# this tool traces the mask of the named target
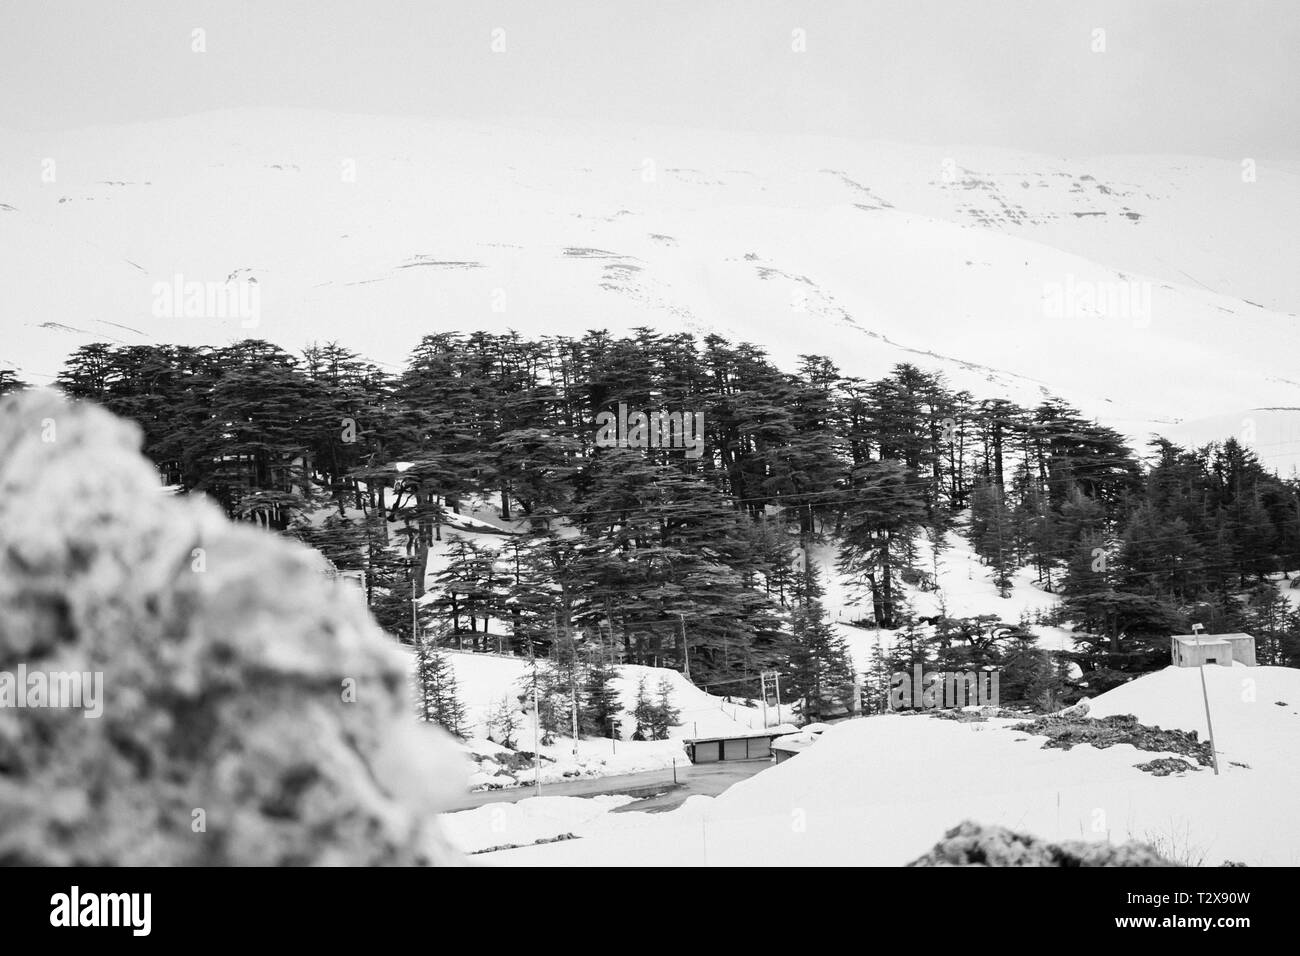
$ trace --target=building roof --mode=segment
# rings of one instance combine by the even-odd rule
[[[1250,634],[1239,632],[1220,634],[1201,634],[1198,641],[1197,635],[1173,635],[1173,639],[1184,645],[1207,645],[1221,643],[1229,643],[1235,640],[1247,640],[1254,641],[1254,637]]]
[[[819,739],[822,731],[810,731],[807,727],[799,732],[783,736],[775,740],[772,744],[772,749],[788,752],[800,752],[809,747]]]
[[[798,735],[791,735],[788,737],[780,738],[772,743],[771,748],[779,751],[796,753],[802,751],[812,745],[814,739],[806,738],[802,738]]]
[[[682,743],[689,744],[727,740],[770,738],[797,732],[799,728],[789,724],[782,724],[764,728],[754,729],[747,731],[742,730],[735,732],[687,738],[682,738]]]

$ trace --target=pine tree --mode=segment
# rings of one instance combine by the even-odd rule
[[[657,688],[657,698],[653,706],[651,721],[652,738],[656,740],[668,740],[670,729],[680,722],[680,711],[672,702],[672,681],[666,676],[660,679]]]
[[[877,626],[892,629],[903,610],[898,587],[904,546],[919,530],[925,515],[924,501],[916,492],[916,476],[904,466],[894,461],[872,461],[854,467],[847,494],[838,570],[851,579],[851,586],[860,590],[865,586],[869,593]]]
[[[588,667],[581,697],[580,720],[584,732],[599,736],[612,737],[616,736],[614,720],[621,714],[621,706],[618,692],[612,681],[618,676],[616,670],[598,659]]]
[[[556,738],[568,728],[568,695],[561,686],[560,680],[553,663],[548,660],[534,657],[519,683],[520,702],[530,714],[533,710],[535,696],[539,738],[542,745],[550,746],[555,743]]]
[[[789,691],[804,700],[804,715],[813,721],[835,714],[839,708],[851,709],[855,690],[855,674],[844,639],[826,619],[825,611],[819,600],[814,599],[796,608],[791,616],[792,648],[787,668]]]
[[[489,739],[500,745],[509,749],[515,749],[517,743],[515,737],[522,724],[522,718],[517,708],[513,705],[507,696],[503,696],[493,707],[489,714],[487,721]]]
[[[1012,588],[1012,576],[1017,567],[1015,556],[1016,541],[1013,533],[1011,516],[1000,485],[979,482],[972,494],[970,536],[973,547],[993,572],[993,582],[1002,597],[1009,598]]]
[[[421,642],[416,649],[416,670],[417,714],[421,720],[435,722],[454,735],[463,737],[466,716],[465,709],[458,696],[458,688],[453,666],[446,655],[438,651],[427,642]]]
[[[889,708],[889,691],[892,683],[893,669],[879,642],[872,645],[868,666],[863,678],[862,699],[862,711],[865,716],[887,712]]]
[[[8,392],[21,390],[26,387],[26,384],[17,378],[11,369],[0,369],[0,396]]]
[[[633,710],[633,717],[635,724],[633,740],[657,739],[654,735],[658,719],[656,705],[650,698],[645,677],[641,677],[638,681]]]

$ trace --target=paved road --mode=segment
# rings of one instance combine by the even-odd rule
[[[453,810],[469,809],[497,802],[515,802],[535,796],[578,796],[587,797],[602,794],[615,794],[643,788],[672,787],[674,782],[674,770],[670,768],[666,770],[647,771],[639,773],[577,779],[560,783],[543,783],[540,792],[532,786],[467,793]],[[677,780],[683,781],[694,769],[684,759],[675,772]]]
[[[771,765],[767,759],[748,761],[735,761],[694,766],[687,764],[679,765],[676,771],[676,787],[672,769],[621,775],[587,778],[551,784],[544,783],[539,792],[531,786],[469,793],[449,812],[474,808],[497,802],[516,802],[536,796],[572,796],[587,797],[603,794],[618,794],[632,791],[645,792],[649,795],[621,809],[654,812],[660,812],[679,806],[687,797],[698,794],[713,796],[719,794],[738,781],[749,777]]]
[[[687,776],[683,777],[680,786],[618,808],[613,812],[663,812],[679,806],[689,797],[695,795],[716,796],[738,782],[758,773],[773,765],[768,758],[754,760],[718,762],[692,766]]]

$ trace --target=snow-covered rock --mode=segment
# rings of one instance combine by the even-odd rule
[[[102,714],[94,718],[67,706],[0,710],[0,860],[48,865],[216,865],[457,863],[461,858],[439,831],[435,812],[463,789],[467,765],[446,736],[412,719],[406,659],[346,588],[320,574],[318,555],[284,539],[228,523],[211,503],[158,495],[155,468],[138,453],[140,430],[87,403],[70,404],[43,389],[0,400],[0,670],[102,673]]]

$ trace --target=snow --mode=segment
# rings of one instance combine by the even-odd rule
[[[1074,650],[1073,632],[1060,626],[1032,623],[1036,614],[1048,614],[1060,605],[1060,597],[1039,586],[1032,567],[1018,568],[1011,576],[1012,587],[1005,597],[994,584],[992,570],[982,564],[964,533],[965,514],[958,516],[956,528],[944,535],[937,561],[931,557],[924,538],[920,539],[919,567],[932,572],[937,588],[928,592],[913,585],[899,584],[896,594],[915,617],[929,617],[944,614],[953,618],[993,615],[1004,624],[1013,625],[1028,618],[1028,630],[1036,636],[1038,645],[1047,650]],[[823,542],[810,548],[812,561],[818,566],[826,593],[823,600],[828,616],[847,645],[856,668],[861,672],[869,668],[873,646],[879,645],[884,653],[892,646],[896,631],[853,625],[850,620],[871,618],[869,597],[854,605],[851,590],[835,571],[838,545]]]
[[[1238,663],[1235,667],[1205,666],[1204,671],[1220,760],[1239,760],[1252,765],[1282,763],[1300,757],[1300,669],[1269,666],[1247,667]],[[1091,702],[1090,717],[1132,713],[1144,723],[1198,732],[1204,740],[1208,736],[1198,668],[1170,667],[1115,688]],[[1290,733],[1278,732],[1290,727]]]
[[[1300,207],[1300,179],[1290,166],[1260,160],[1257,181],[1243,184],[1237,161],[1184,156],[1056,157],[985,148],[934,148],[830,138],[553,123],[508,125],[280,110],[230,110],[177,119],[69,132],[6,132],[0,139],[0,202],[4,203],[0,256],[9,265],[7,328],[0,361],[34,383],[48,383],[69,351],[86,342],[206,344],[257,335],[295,351],[313,341],[337,340],[391,369],[400,367],[433,316],[455,316],[461,328],[580,335],[588,328],[681,330],[756,342],[788,369],[805,353],[833,355],[845,373],[874,378],[902,360],[942,372],[954,387],[1031,404],[1054,392],[1142,443],[1152,431],[1183,428],[1198,441],[1241,433],[1256,410],[1260,454],[1285,472],[1300,458],[1300,388],[1290,368],[1299,343],[1300,274],[1292,267],[1293,226],[1278,210]],[[154,312],[154,286],[176,277],[223,286],[233,277],[257,279],[262,308],[253,328],[239,317],[182,319]],[[1113,315],[1082,302],[1057,319],[1046,308],[1053,289],[1117,290],[1133,286],[1150,298],[1141,314]],[[45,156],[59,159],[55,183],[32,174]],[[339,173],[344,160],[354,162],[355,182]]]
[[[595,736],[578,740],[576,746],[570,736],[558,736],[552,745],[539,744],[538,750],[545,758],[539,771],[543,785],[577,777],[620,775],[687,765],[682,739],[699,736],[741,736],[763,729],[761,708],[747,708],[701,691],[676,670],[636,665],[619,665],[614,683],[624,710],[618,741]],[[447,650],[456,677],[459,697],[466,709],[468,738],[463,750],[489,759],[510,751],[487,739],[487,715],[505,697],[518,712],[519,726],[515,740],[517,750],[533,752],[534,728],[531,711],[517,700],[530,663],[524,658]],[[649,693],[654,697],[660,680],[668,680],[672,704],[680,709],[680,723],[669,730],[669,739],[660,741],[634,741],[629,739],[635,727],[631,714],[638,680],[645,678]],[[533,764],[513,772],[498,769],[491,759],[480,764],[484,769],[472,775],[470,785],[474,789],[531,785],[535,776]],[[776,708],[768,708],[769,731],[775,733],[795,728],[776,725]]]
[[[541,840],[551,840],[563,834],[583,832],[591,822],[613,809],[634,802],[635,798],[621,795],[601,795],[588,798],[561,796],[547,796],[527,798],[516,803],[494,803],[473,809],[441,815],[442,831],[454,845],[466,853],[478,853],[487,848],[507,845],[522,846]]]
[[[734,786],[716,798],[693,798],[677,810],[660,814],[627,813],[592,820],[583,839],[488,855],[485,860],[508,865],[899,865],[918,857],[962,819],[1001,825],[1048,839],[1143,840],[1176,859],[1213,866],[1229,859],[1255,865],[1300,865],[1300,822],[1293,809],[1300,778],[1300,670],[1274,667],[1224,668],[1206,668],[1222,774],[1216,777],[1209,768],[1161,778],[1139,771],[1133,765],[1163,756],[1128,746],[1043,748],[1044,739],[1015,731],[1011,720],[966,723],[923,716],[886,715],[841,722],[822,734],[815,746]],[[1092,715],[1132,713],[1145,723],[1192,730],[1204,730],[1198,669],[1173,667],[1139,678],[1092,701]]]

